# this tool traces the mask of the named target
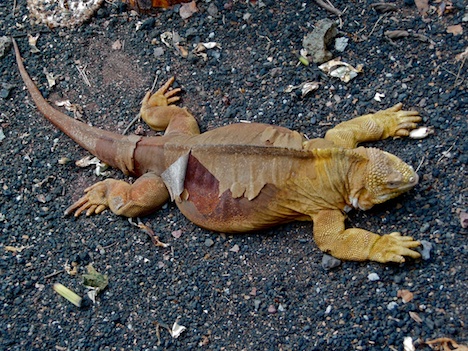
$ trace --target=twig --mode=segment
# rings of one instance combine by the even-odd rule
[[[156,85],[158,80],[159,76],[157,73],[156,76],[155,76],[151,90],[152,91],[154,91]]]
[[[453,72],[447,69],[442,66],[439,67],[448,73],[456,77],[458,76]]]
[[[12,17],[15,17],[15,11],[17,3],[17,2],[18,1],[14,0],[13,5]]]
[[[123,135],[125,135],[128,131],[136,122],[137,121],[141,118],[141,113],[138,113],[136,117],[132,120],[123,132]],[[154,80],[150,91],[152,92],[155,89],[159,76],[157,73]]]
[[[417,173],[421,167],[425,159],[425,157],[424,155],[420,162],[418,166],[415,171]]]
[[[86,85],[87,84],[90,88],[91,86],[91,84],[85,72],[86,66],[82,69],[77,65],[76,66],[76,67],[79,72],[79,74],[83,79]]]
[[[380,16],[378,20],[377,20],[368,36],[369,37],[371,36],[375,29],[378,23],[385,17],[387,17],[387,14],[383,14],[385,15]]]
[[[315,0],[315,1],[318,5],[322,7],[328,11],[338,16],[342,16],[342,12],[335,7],[327,0],[329,2],[327,3],[323,2],[325,1],[319,0]]]
[[[466,56],[465,56],[457,73],[457,75],[455,79],[455,82],[453,88],[454,86],[454,89],[457,84],[458,79],[460,76],[460,74],[466,60]],[[460,83],[463,82],[464,78],[462,78]]]
[[[139,112],[136,116],[129,124],[123,132],[123,135],[125,135],[128,131],[136,122],[137,121],[140,119],[141,115]]]
[[[45,279],[49,279],[60,274],[64,272],[63,270],[59,271],[56,271],[50,274],[43,277]]]
[[[446,157],[446,154],[450,152],[453,148],[455,145],[455,143],[451,145],[449,149],[443,152],[442,151],[443,155],[437,160],[436,164],[437,164],[445,157]],[[445,155],[444,154],[445,152]]]

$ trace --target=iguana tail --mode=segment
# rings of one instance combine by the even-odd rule
[[[23,80],[31,96],[40,112],[53,124],[78,144],[107,164],[111,166],[119,169],[126,174],[134,174],[134,152],[137,144],[141,138],[135,135],[126,136],[92,127],[69,116],[53,108],[44,98],[24,67],[22,60],[16,41],[12,38],[14,48],[18,67]]]

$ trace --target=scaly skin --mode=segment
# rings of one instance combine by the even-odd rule
[[[165,132],[164,136],[152,137],[125,136],[100,130],[79,122],[52,108],[42,96],[24,68],[17,45],[13,40],[20,73],[36,105],[46,118],[87,150],[109,164],[139,178],[132,184],[119,180],[107,179],[85,189],[85,195],[64,211],[75,216],[98,214],[109,208],[115,214],[130,217],[141,216],[155,211],[171,198],[186,217],[201,227],[222,232],[244,232],[258,230],[294,220],[314,221],[314,238],[320,249],[340,259],[361,261],[370,260],[381,262],[403,262],[406,257],[417,258],[421,255],[413,249],[421,243],[399,233],[380,235],[358,228],[345,229],[345,212],[353,208],[365,210],[408,191],[418,183],[418,176],[411,167],[395,156],[374,148],[356,147],[362,142],[407,136],[421,119],[416,111],[401,111],[402,105],[398,104],[388,109],[349,120],[328,131],[323,139],[306,140],[302,135],[282,127],[260,124],[236,124],[216,129],[200,134],[196,120],[187,110],[173,105],[179,98],[180,89],[170,90],[173,77],[154,94],[148,92],[142,101],[141,116],[151,128]]]

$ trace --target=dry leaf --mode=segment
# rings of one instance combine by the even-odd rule
[[[30,34],[28,34],[28,42],[31,48],[31,50],[30,48],[31,53],[38,53],[41,51],[37,48],[36,44],[40,34],[35,35],[37,36],[33,36]]]
[[[460,53],[455,56],[455,60],[457,61],[461,61],[467,58],[468,56],[468,47],[466,47],[464,51],[465,52]]]
[[[435,350],[442,351],[468,351],[468,347],[467,345],[463,345],[457,344],[457,342],[452,339],[448,338],[438,338],[433,340],[427,341],[425,343]]]
[[[403,345],[404,347],[404,351],[415,351],[415,346],[414,348],[413,342],[411,337],[404,337]]]
[[[116,40],[112,45],[112,49],[115,50],[121,50],[122,48],[122,41],[121,43],[120,39]]]
[[[84,168],[85,167],[87,167],[91,165],[96,165],[100,163],[101,162],[98,158],[88,155],[79,160],[75,162],[76,166]]]
[[[415,321],[420,324],[421,322],[422,324],[422,320],[420,316],[415,312],[410,311],[409,314],[411,318]]]
[[[333,77],[336,77],[346,83],[356,77],[358,73],[362,72],[364,66],[359,65],[355,68],[347,63],[341,61],[337,59],[333,59],[319,66],[321,70]]]
[[[167,47],[172,48],[172,42],[173,36],[172,32],[167,31],[163,33],[160,36],[161,41],[164,43]]]
[[[182,19],[185,19],[183,20],[190,18],[194,13],[198,12],[198,9],[195,1],[194,1],[187,3],[183,4],[180,8],[179,13]]]
[[[407,37],[409,36],[409,32],[405,30],[394,30],[392,31],[386,31],[385,30],[384,35],[391,39],[396,39],[400,38]]]
[[[463,29],[461,25],[459,24],[455,25],[452,25],[447,27],[447,33],[452,34],[455,36],[463,34]]]
[[[143,231],[148,234],[148,235],[151,239],[153,244],[156,246],[165,248],[169,246],[169,244],[164,243],[159,240],[159,238],[150,227],[146,225],[139,219],[138,218],[138,223],[133,222],[132,218],[128,218],[129,223],[137,227]]]
[[[43,71],[46,76],[46,78],[48,82],[49,88],[51,88],[56,85],[56,78],[52,73],[48,72],[46,68],[44,66]]]
[[[427,13],[429,9],[428,0],[415,0],[415,3],[417,7],[420,14],[424,17]]]
[[[28,248],[27,246],[23,246],[17,247],[7,245],[7,246],[4,247],[5,250],[11,252],[17,253],[22,251],[27,248]]]
[[[221,49],[221,47],[219,43],[215,42],[209,42],[205,43],[202,43],[203,46],[207,49],[212,49],[216,48]]]
[[[404,290],[399,290],[397,294],[397,297],[402,298],[402,301],[405,303],[407,303],[413,300],[414,294],[408,290],[402,289]]]
[[[178,338],[181,334],[183,332],[186,330],[186,327],[178,324],[177,321],[173,323],[172,330],[170,330],[170,333],[173,338]]]
[[[303,98],[308,94],[318,89],[320,84],[319,82],[314,81],[312,82],[308,82],[304,83],[302,87],[301,94],[302,98]]]

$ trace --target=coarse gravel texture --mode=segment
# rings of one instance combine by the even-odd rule
[[[331,270],[322,269],[322,254],[313,241],[311,223],[290,223],[265,232],[230,236],[206,231],[187,221],[172,203],[144,220],[170,248],[154,247],[146,233],[109,212],[89,218],[63,217],[64,209],[81,196],[84,188],[104,178],[95,174],[92,168],[77,168],[73,162],[88,154],[46,121],[31,102],[18,73],[12,50],[0,59],[2,91],[0,124],[5,137],[0,143],[0,259],[1,289],[0,350],[403,350],[403,338],[408,336],[418,341],[447,336],[468,345],[467,229],[461,228],[458,212],[467,209],[467,62],[454,60],[468,46],[465,2],[453,0],[453,10],[440,16],[432,12],[423,19],[412,1],[395,1],[397,11],[380,14],[370,7],[371,1],[332,1],[336,7],[344,11],[338,35],[350,38],[344,53],[331,52],[352,65],[363,64],[365,70],[348,84],[321,74],[315,66],[297,65],[303,38],[320,18],[338,18],[310,1],[198,2],[199,12],[182,21],[177,8],[139,17],[107,2],[90,21],[75,29],[52,29],[30,24],[25,0],[19,0],[13,14],[13,1],[0,2],[0,34],[16,36],[28,70],[50,102],[67,99],[83,108],[83,119],[97,127],[121,133],[138,112],[140,100],[158,76],[158,85],[174,74],[184,91],[181,101],[197,118],[203,131],[242,120],[279,124],[317,138],[335,123],[403,101],[406,109],[415,108],[436,132],[423,140],[400,139],[373,143],[419,168],[420,184],[407,194],[371,210],[350,213],[349,224],[381,233],[397,231],[434,244],[430,259],[396,264],[344,262]],[[58,281],[83,296],[87,292],[80,279],[88,263],[109,276],[109,286],[93,303],[79,309],[54,292],[51,285]],[[162,43],[159,35],[167,31],[178,33],[189,53],[197,42],[217,42],[222,47],[208,50],[206,61],[192,54],[186,59]],[[302,98],[299,92],[285,93],[286,86],[320,80],[320,89]],[[157,322],[172,325],[175,321],[188,328],[176,340],[162,327],[158,346]],[[389,41],[383,32],[400,29],[422,34],[431,41],[421,41],[413,36]],[[27,34],[38,35],[38,53],[29,53]],[[415,294],[413,300],[404,304],[396,293],[404,288]],[[44,69],[57,77],[57,86],[48,89]],[[64,265],[78,263],[78,275],[64,273]],[[462,24],[462,35],[447,34],[447,27]],[[92,86],[87,85],[76,68],[84,69]],[[164,53],[156,58],[156,47],[164,47]],[[381,102],[374,100],[375,93],[385,94]],[[18,253],[7,250],[7,246],[24,249]],[[113,50],[112,46],[118,39],[123,47]],[[62,165],[57,162],[65,157],[73,161]],[[112,169],[110,177],[125,178]],[[417,350],[430,349],[416,341]],[[155,134],[139,122],[136,127]],[[380,280],[367,279],[374,272]]]

